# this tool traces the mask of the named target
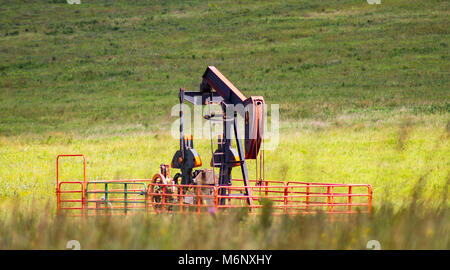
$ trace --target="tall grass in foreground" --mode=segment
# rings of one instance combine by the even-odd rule
[[[243,209],[226,214],[208,215],[148,215],[78,218],[71,218],[54,215],[53,204],[1,206],[0,221],[0,249],[65,249],[68,240],[79,240],[82,249],[365,249],[369,240],[379,240],[382,249],[450,249],[449,209],[444,202],[440,208],[430,208],[417,200],[421,189],[417,184],[409,203],[397,210],[387,201],[380,204],[371,215],[359,214],[348,216],[332,216],[324,214],[292,216],[272,216],[270,205],[266,205],[262,214],[258,216],[251,216]],[[447,194],[441,194],[445,199]]]

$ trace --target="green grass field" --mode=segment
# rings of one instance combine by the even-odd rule
[[[0,10],[0,249],[64,249],[68,240],[79,239],[83,248],[98,249],[174,248],[215,249],[364,249],[367,240],[378,239],[384,249],[450,249],[449,199],[450,163],[449,5],[448,1],[382,1],[381,5],[370,5],[365,1],[188,1],[86,1],[78,5],[69,5],[64,1],[3,1]],[[374,186],[374,213],[370,216],[360,215],[335,221],[321,215],[289,218],[247,217],[240,212],[231,218],[161,216],[79,220],[55,217],[55,162],[57,154],[82,153],[87,156],[87,175],[89,179],[150,178],[156,173],[160,164],[169,162],[179,143],[170,134],[170,128],[176,117],[171,116],[171,109],[178,101],[177,94],[180,87],[197,91],[204,69],[213,64],[246,95],[262,95],[268,104],[280,104],[280,142],[276,150],[266,151],[266,179],[343,183],[366,183]],[[211,157],[209,139],[196,140],[196,147],[206,165]],[[67,177],[80,177],[80,164],[65,163]],[[185,226],[194,228],[192,234],[180,233]],[[250,177],[254,176],[254,163],[249,162]]]

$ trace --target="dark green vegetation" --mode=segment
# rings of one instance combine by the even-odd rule
[[[69,5],[62,1],[3,1],[0,10],[0,135],[61,131],[79,134],[121,132],[166,129],[171,120],[170,109],[177,102],[176,95],[179,87],[197,89],[206,65],[216,65],[246,95],[264,95],[268,103],[281,104],[281,120],[312,119],[335,122],[339,116],[351,113],[366,116],[372,120],[387,119],[394,112],[405,111],[413,115],[448,114],[450,110],[449,60],[449,1],[396,1],[382,0],[382,5],[370,5],[365,1],[306,1],[218,1],[206,2],[188,1],[86,1],[79,5]],[[385,116],[371,117],[376,112]]]

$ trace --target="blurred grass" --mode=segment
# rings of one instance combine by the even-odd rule
[[[236,211],[226,215],[219,214],[215,217],[208,214],[199,216],[189,215],[140,215],[124,217],[110,217],[72,218],[54,215],[50,204],[26,206],[19,204],[0,208],[0,221],[1,249],[65,249],[68,240],[78,240],[82,249],[328,249],[365,249],[369,240],[379,240],[382,249],[450,249],[449,209],[445,207],[430,210],[427,206],[410,199],[408,205],[395,212],[388,202],[375,208],[373,215],[357,214],[349,216],[335,216],[333,219],[325,214],[271,217],[270,207],[266,207],[261,216],[249,216],[243,211]],[[14,211],[4,211],[10,208]]]

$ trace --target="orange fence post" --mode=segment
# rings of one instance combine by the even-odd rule
[[[351,212],[352,206],[352,186],[349,186],[348,193],[349,194],[348,199],[348,211]]]
[[[60,202],[61,198],[60,200],[60,191],[58,185],[57,186],[56,190],[57,200],[57,214],[60,215],[61,211]]]
[[[199,213],[201,212],[200,207],[201,203],[200,192],[200,187],[197,187],[197,212]]]
[[[334,186],[331,186],[331,212],[335,211],[334,210]]]
[[[310,190],[310,186],[308,182],[306,189],[306,210],[309,211],[309,206]]]
[[[328,209],[330,212],[330,186],[327,186],[327,192],[326,197],[327,195],[327,201]]]
[[[371,213],[372,211],[372,201],[373,189],[371,185],[366,186],[368,187],[368,212]]]
[[[57,213],[60,214],[61,212],[61,199],[60,194],[61,196],[60,182],[59,161],[60,157],[82,157],[83,159],[83,179],[82,188],[81,201],[82,199],[81,205],[83,210],[82,211],[84,214],[85,202],[85,196],[84,192],[86,181],[86,159],[84,155],[82,154],[60,154],[62,155],[57,155],[56,164],[56,183],[57,203]],[[73,182],[75,181],[70,181]]]

